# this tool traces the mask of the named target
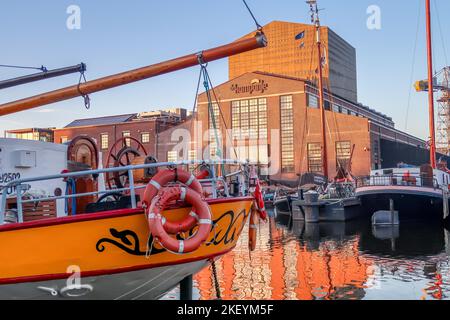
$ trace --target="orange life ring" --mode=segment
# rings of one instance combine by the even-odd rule
[[[194,210],[192,210],[187,217],[183,220],[179,222],[175,222],[167,220],[164,216],[162,219],[162,223],[166,232],[173,235],[177,234],[181,232],[186,232],[190,230],[197,225],[198,222],[200,218]]]
[[[184,184],[189,188],[194,190],[202,195],[203,189],[200,183],[195,176],[188,172],[184,170],[180,169],[167,169],[158,172],[151,180],[148,184],[144,194],[144,204],[149,205],[153,199],[162,188],[170,182],[180,182]]]
[[[154,238],[167,250],[181,254],[195,251],[206,241],[210,233],[212,224],[212,216],[208,204],[204,201],[199,193],[189,188],[177,186],[173,187],[167,187],[160,191],[156,197],[152,200],[150,208],[148,210],[148,220],[150,231]],[[163,219],[162,212],[167,204],[174,200],[182,200],[192,205],[193,209],[198,214],[198,220],[195,224],[199,226],[194,236],[185,240],[178,240],[170,236],[166,229],[166,227],[163,223]]]
[[[252,208],[250,215],[249,230],[248,240],[249,250],[253,252],[256,248],[257,228],[258,211],[253,207]]]
[[[188,172],[180,169],[166,169],[158,172],[151,180],[148,184],[144,193],[144,197],[143,204],[148,208],[155,197],[162,188],[170,182],[180,182],[202,195],[203,189],[197,178]],[[175,234],[188,231],[196,225],[198,221],[198,216],[193,210],[186,219],[180,223],[172,222],[165,219],[163,220],[163,224],[166,231],[171,234]]]
[[[267,218],[267,213],[265,207],[264,198],[261,189],[259,179],[257,179],[254,193],[253,194],[256,206],[256,209],[259,214],[259,215],[262,220],[266,220]]]

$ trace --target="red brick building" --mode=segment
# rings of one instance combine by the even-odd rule
[[[221,135],[219,146],[225,150],[228,140],[234,143],[238,157],[243,160],[248,159],[272,168],[271,180],[296,181],[300,173],[322,171],[323,149],[321,137],[320,111],[318,107],[318,92],[311,82],[298,78],[261,72],[250,72],[217,86],[214,90],[220,102],[214,103],[212,112],[209,111],[206,93],[199,96],[198,117],[204,129],[212,128],[214,121]],[[425,142],[395,129],[392,119],[360,104],[356,104],[336,95],[325,94],[326,121],[328,165],[330,177],[335,176],[338,163],[345,166],[349,162],[353,149],[353,156],[350,167],[354,176],[367,175],[371,169],[384,167],[382,147],[387,143],[402,144],[413,153],[425,151]],[[211,155],[215,155],[217,147],[215,136],[211,131],[209,141],[203,141],[203,151],[209,146]],[[413,163],[414,157],[407,158],[406,154],[398,154],[398,161]],[[225,157],[233,156],[234,151],[227,150]]]
[[[138,140],[144,147],[149,155],[155,156],[157,152],[157,135],[161,132],[186,120],[186,109],[177,109],[169,111],[160,111],[128,114],[95,118],[81,119],[74,121],[63,128],[54,130],[54,143],[65,143],[78,136],[89,136],[95,140],[99,149],[102,153],[103,159],[103,166],[107,166],[107,158],[110,150],[119,139],[124,138],[126,144],[136,145],[125,138],[132,137]],[[113,153],[117,153],[123,146],[123,144],[118,144]]]

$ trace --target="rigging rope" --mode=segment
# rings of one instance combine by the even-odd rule
[[[214,98],[217,103],[219,111],[220,116],[225,129],[228,134],[230,133],[224,116],[220,105],[218,97],[216,93],[215,88],[208,73],[206,73],[207,78],[209,82],[211,89]],[[237,157],[237,153],[235,147],[234,149],[234,145],[232,145],[236,157]],[[228,137],[232,142],[232,136],[230,135]]]
[[[258,22],[255,16],[245,0],[242,0],[248,11],[254,21],[256,26],[258,30],[262,30],[262,27]]]
[[[47,72],[48,70],[45,66],[37,67],[22,66],[10,65],[0,65],[0,67],[7,68],[25,69],[28,69],[39,70],[43,72]]]
[[[197,143],[198,141],[201,147],[203,139],[203,136],[197,137],[198,130],[196,126],[193,125],[198,121],[197,105],[199,93],[202,74],[202,71],[200,70],[197,83],[195,96],[194,100],[194,104],[192,110],[192,118],[193,118],[190,125],[191,138],[191,142],[193,142],[195,147],[196,153],[199,148],[199,147]],[[198,54],[199,60],[200,65],[201,63],[200,57],[201,53]],[[197,170],[201,165],[199,165],[193,170]],[[188,156],[187,154],[188,158],[189,160],[189,154]],[[199,153],[202,154],[202,152]],[[194,131],[195,128],[195,133]]]
[[[302,137],[302,141],[301,145],[305,147],[301,147],[301,153],[300,157],[301,161],[300,165],[302,169],[305,161],[306,159],[307,171],[309,171],[309,167],[307,159],[308,153],[308,148],[307,143],[305,146],[304,142],[306,138],[309,134],[308,113],[308,109],[309,107],[307,102],[307,105],[305,109],[305,113],[304,120],[305,121],[303,133]],[[313,46],[311,52],[310,59],[309,72],[310,70],[309,79],[313,85],[314,84],[316,83],[316,76],[315,71],[312,71],[312,65],[315,52],[316,46]]]
[[[437,6],[436,0],[433,0],[436,13],[437,20],[440,33],[440,36],[443,49],[443,53],[445,61],[445,65],[449,67],[447,53],[445,42],[445,39],[443,34],[442,27],[439,14],[439,10]]]
[[[205,90],[207,85],[208,89],[209,88],[206,93],[208,98],[208,102],[211,102],[211,106],[214,101],[215,103],[216,103],[219,111],[219,114],[226,132],[227,134],[228,132],[228,137],[232,142],[232,137],[229,132],[225,117],[224,116],[219,101],[218,96],[216,93],[215,88],[213,84],[209,75],[209,73],[207,70],[207,64],[199,64],[202,66],[201,73],[202,74],[203,74],[204,81],[206,81]],[[237,152],[233,145],[232,144],[236,159],[237,157]],[[214,99],[214,100],[212,98],[210,94],[210,92],[212,92]],[[213,111],[212,114],[214,114]],[[215,123],[215,118],[214,121]]]
[[[201,68],[200,71],[200,75],[199,82],[203,77],[203,83],[208,102],[208,108],[209,118],[212,123],[214,132],[216,147],[216,156],[219,156],[219,158],[223,159],[223,150],[221,145],[221,141],[219,138],[217,125],[216,120],[216,116],[213,107],[213,103],[211,95],[209,73],[208,75],[207,66],[208,64],[204,61],[203,54],[199,52],[198,57],[198,61]],[[220,106],[217,99],[216,102],[219,109],[219,113],[221,114]],[[225,172],[224,167],[221,167],[223,176],[225,176]],[[199,83],[198,88],[199,90]]]
[[[418,13],[417,24],[415,41],[413,53],[413,60],[411,70],[409,85],[408,86],[409,90],[407,108],[406,112],[405,127],[405,132],[408,128],[409,115],[410,109],[412,92],[413,88],[411,86],[414,80],[415,63],[416,59],[417,50],[418,38],[420,28],[421,14],[421,0],[418,0],[419,4],[418,5]]]
[[[223,154],[220,141],[219,138],[217,125],[216,120],[216,115],[214,111],[212,97],[211,99],[211,94],[209,86],[209,83],[207,75],[207,70],[205,65],[201,65],[201,69],[203,76],[204,81],[203,82],[208,101],[208,109],[210,117],[210,121],[212,122],[213,126],[216,143],[216,149],[217,147],[216,153],[219,157],[223,157]]]
[[[218,136],[218,130],[214,112],[213,107],[214,102],[211,96],[211,92],[212,92],[219,111],[220,116],[227,134],[228,132],[228,128],[224,117],[213,85],[207,69],[208,63],[204,62],[202,51],[197,54],[200,67],[199,77],[197,83],[196,94],[194,100],[193,112],[195,120],[198,120],[198,116],[197,109],[198,99],[200,88],[200,84],[203,77],[203,84],[205,88],[205,94],[207,95],[208,103],[208,112],[210,116],[213,127],[216,142],[217,146],[218,155],[223,158],[223,150],[220,146],[220,140]],[[193,132],[194,123],[192,121],[191,126],[191,132]],[[236,150],[233,145],[233,150],[237,159],[237,154]],[[222,172],[224,169],[222,166]]]

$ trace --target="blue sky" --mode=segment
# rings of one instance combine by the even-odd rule
[[[1,1],[0,8],[0,64],[11,64],[37,66],[44,65],[51,69],[85,62],[88,66],[87,78],[92,79],[165,60],[230,42],[254,29],[254,25],[240,0],[191,0],[187,1],[177,0],[156,1],[150,0],[108,1],[104,0],[16,1]],[[409,93],[411,98],[407,131],[427,139],[427,95],[412,92],[411,74],[419,10],[421,6],[420,26],[414,67],[413,80],[426,78],[426,62],[424,0],[319,0],[319,7],[326,9],[321,12],[322,23],[330,27],[356,48],[358,69],[358,97],[361,102],[391,116],[401,131],[405,129]],[[76,118],[135,112],[178,106],[192,109],[199,69],[194,68],[91,95],[91,110],[85,110],[82,99],[75,99],[0,118],[0,131],[13,128],[63,126]],[[301,0],[247,0],[262,25],[274,20],[309,23],[308,6]],[[0,104],[42,92],[77,83],[78,75],[74,74],[63,77],[0,91]],[[440,36],[435,7],[437,5],[448,57],[450,46],[449,40],[450,22],[443,13],[450,12],[450,0],[433,0],[435,70],[447,64]],[[74,4],[81,8],[81,30],[70,30],[66,28],[67,7]],[[210,64],[209,68],[213,83],[218,84],[227,80],[227,59]],[[371,4],[381,7],[381,30],[369,30],[366,26],[368,15],[366,11]],[[26,74],[23,70],[0,69],[0,80]]]

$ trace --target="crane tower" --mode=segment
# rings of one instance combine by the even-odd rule
[[[439,94],[437,100],[438,108],[436,120],[437,122],[436,143],[437,151],[446,155],[450,155],[450,66],[447,66],[434,75],[433,82],[434,91]],[[424,80],[415,82],[415,88],[417,92],[421,92],[428,91],[428,80]]]

